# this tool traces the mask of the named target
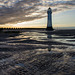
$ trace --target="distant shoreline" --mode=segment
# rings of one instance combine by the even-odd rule
[[[5,29],[0,29],[0,33],[14,33],[27,32],[27,31],[30,32],[34,32],[32,31],[37,32],[37,31],[43,33],[50,35],[52,34],[57,35],[64,35],[65,37],[65,35],[69,36],[73,35],[75,38],[75,29],[62,29],[64,30],[60,29],[55,29],[51,31],[47,30],[45,29],[47,28],[25,28],[17,29],[13,29],[7,28],[9,29],[3,28]]]
[[[53,27],[54,30],[75,30],[75,27]],[[46,29],[48,27],[42,28],[33,28],[35,27],[31,28],[17,28],[19,27],[15,28],[8,28],[0,27],[0,31],[2,29],[36,29],[34,30],[39,29]]]

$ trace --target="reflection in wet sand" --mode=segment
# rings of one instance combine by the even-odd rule
[[[0,75],[74,75],[75,73],[75,67],[74,69],[75,63],[75,42],[71,42],[67,40],[71,39],[69,40],[74,40],[74,39],[73,35],[69,36],[71,35],[64,36],[62,35],[52,34],[53,32],[36,30],[31,30],[33,31],[28,31],[19,33],[9,34],[1,33],[2,36],[0,38],[3,40],[1,41],[0,42],[0,56],[1,54],[0,61]]]

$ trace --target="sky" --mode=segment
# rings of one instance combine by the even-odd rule
[[[52,21],[53,27],[58,27],[56,28],[61,27],[75,27],[75,0],[0,0],[0,27],[5,27],[10,28],[14,27],[12,28],[46,28],[47,26],[47,11],[49,7],[52,9]]]

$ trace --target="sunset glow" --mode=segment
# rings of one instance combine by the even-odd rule
[[[0,1],[0,28],[46,28],[47,24],[47,11],[48,7],[51,7],[52,9],[53,14],[52,15],[52,21],[53,27],[74,27],[75,25],[75,20],[74,22],[75,18],[75,1],[73,0],[46,0],[48,1],[44,0],[34,0],[36,1],[32,0],[27,0],[29,1],[23,0],[11,0],[13,1],[9,0],[11,1],[7,0],[2,0],[4,1]]]

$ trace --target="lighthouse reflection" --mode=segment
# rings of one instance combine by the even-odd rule
[[[52,43],[48,44],[48,51],[50,52],[52,48]],[[52,35],[51,34],[47,34],[48,41],[49,40],[51,40],[52,39]],[[50,42],[51,41],[49,41],[49,42]]]

